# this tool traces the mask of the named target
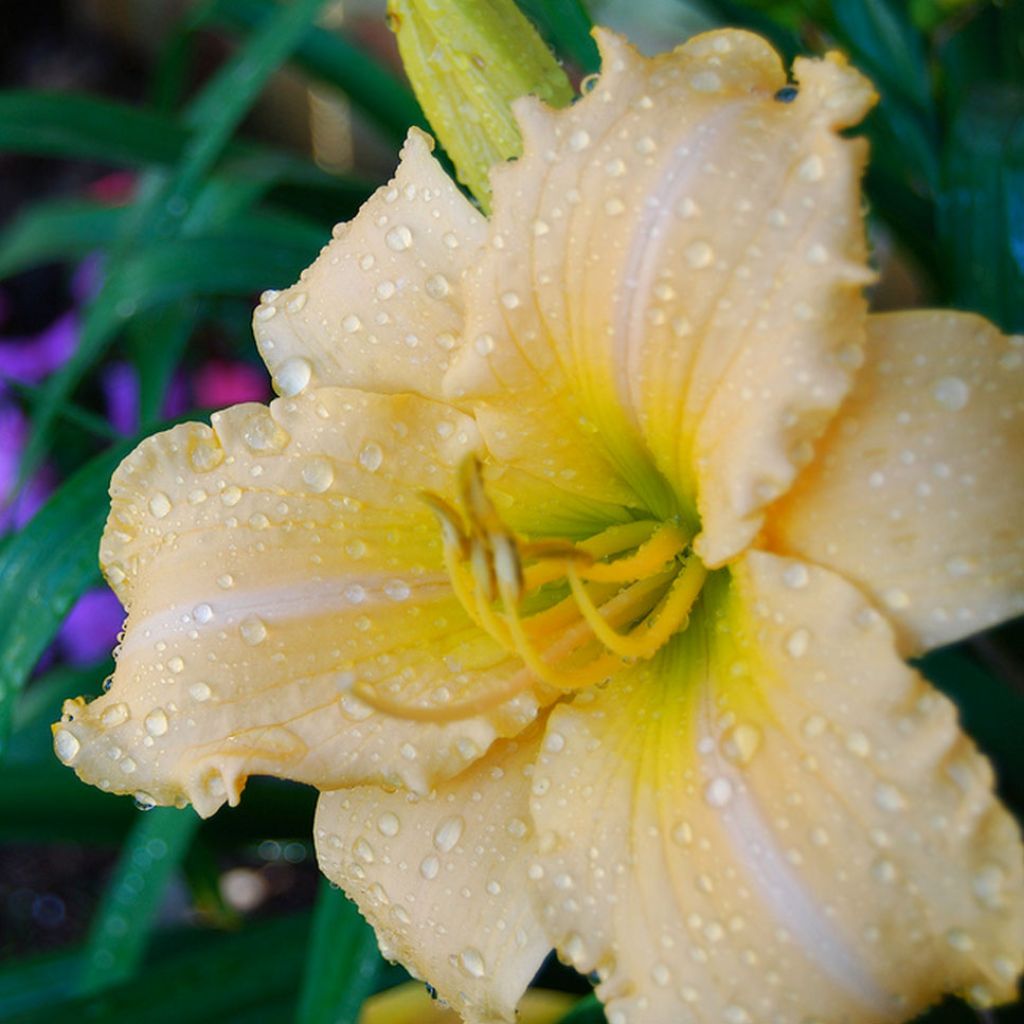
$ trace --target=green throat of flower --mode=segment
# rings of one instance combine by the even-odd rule
[[[467,614],[504,649],[517,655],[535,678],[560,691],[574,690],[597,684],[624,663],[652,658],[674,635],[684,630],[709,572],[690,548],[691,537],[676,523],[649,518],[615,524],[576,544],[562,539],[525,540],[514,535],[500,517],[486,491],[480,462],[473,457],[461,468],[461,511],[432,493],[424,495],[441,523],[446,566],[454,589]]]

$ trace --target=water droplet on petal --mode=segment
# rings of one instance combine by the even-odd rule
[[[80,750],[80,741],[67,729],[58,729],[54,737],[54,747],[56,755],[62,763],[68,765],[72,763]]]
[[[881,782],[876,785],[874,795],[875,804],[882,810],[890,812],[895,812],[903,809],[906,805],[906,801],[899,789],[893,783]]]
[[[386,233],[385,240],[388,247],[395,252],[400,252],[409,249],[413,243],[413,238],[411,230],[406,225],[396,225]]]
[[[200,624],[205,624],[210,622],[214,615],[211,605],[207,603],[201,603],[194,608],[192,614],[195,621]]]
[[[171,510],[172,505],[170,499],[165,493],[158,491],[152,495],[149,501],[149,508],[152,515],[156,518],[160,519],[166,517]]]
[[[146,715],[144,722],[146,730],[150,735],[156,737],[163,736],[168,730],[168,719],[166,713],[160,708],[156,708]]]
[[[714,251],[711,245],[705,240],[696,240],[686,247],[684,254],[688,265],[695,269],[702,269],[708,267],[714,261]]]
[[[941,406],[950,411],[958,411],[966,407],[970,394],[970,386],[960,378],[955,376],[948,376],[940,379],[936,382],[932,390],[933,397]]]
[[[242,430],[242,437],[245,444],[254,452],[266,454],[270,454],[282,451],[287,445],[290,439],[288,435],[273,418],[268,409],[252,414],[246,421]]]
[[[450,282],[443,274],[437,273],[428,278],[425,283],[425,289],[428,295],[435,299],[444,299],[450,292]]]
[[[436,848],[443,853],[449,852],[455,847],[462,835],[465,825],[464,819],[457,814],[442,821],[434,832],[433,841]]]
[[[323,493],[329,489],[334,480],[334,472],[332,464],[327,458],[315,457],[306,462],[302,470],[302,478],[305,484],[315,493]]]
[[[358,457],[360,463],[363,467],[371,472],[379,470],[383,462],[384,455],[381,446],[375,443],[368,443],[361,450]]]
[[[709,782],[705,788],[704,793],[705,800],[708,805],[717,808],[725,807],[731,800],[733,793],[732,783],[725,777],[717,777]]]
[[[808,182],[815,182],[822,179],[825,172],[823,159],[817,154],[811,154],[802,161],[798,168],[798,174],[801,180]]]
[[[788,655],[794,658],[799,658],[805,655],[809,647],[811,636],[810,631],[805,628],[797,628],[788,635],[785,642],[785,648]]]
[[[588,132],[583,129],[579,129],[573,132],[569,139],[569,147],[574,151],[579,152],[587,148],[590,144],[591,138]]]
[[[189,688],[189,694],[194,700],[201,703],[209,699],[212,693],[211,689],[208,684],[201,682],[193,683]]]
[[[737,723],[724,734],[722,743],[723,751],[727,757],[735,763],[745,765],[751,761],[759,748],[762,737],[760,729],[750,724],[744,723]]]
[[[436,878],[440,869],[440,864],[439,860],[435,855],[431,854],[424,858],[421,862],[419,868],[420,873],[423,878],[429,881]]]
[[[466,947],[459,955],[459,964],[466,973],[472,977],[477,978],[485,977],[486,967],[484,959],[481,953],[476,949],[472,947]]]
[[[254,646],[259,644],[264,641],[267,635],[267,629],[265,623],[257,616],[248,616],[240,623],[240,630],[243,640],[248,644]]]
[[[117,703],[111,705],[104,710],[101,716],[101,722],[104,727],[111,728],[122,724],[129,718],[129,711],[128,706],[124,703]]]
[[[305,359],[301,357],[294,357],[287,360],[279,367],[274,375],[277,391],[282,395],[287,397],[296,395],[300,392],[309,384],[312,374],[311,364]]]
[[[377,824],[378,830],[384,835],[388,837],[393,837],[397,835],[400,829],[400,820],[396,815],[390,812],[384,812],[379,818]]]

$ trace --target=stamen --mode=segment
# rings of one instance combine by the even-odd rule
[[[677,526],[667,523],[659,527],[650,538],[632,555],[609,562],[597,562],[579,569],[570,565],[570,571],[589,581],[614,582],[627,582],[653,575],[684,550],[689,542],[689,538]]]
[[[471,619],[505,651],[521,660],[522,668],[494,681],[497,685],[462,700],[438,706],[411,702],[379,692],[379,685],[356,686],[356,692],[373,708],[407,719],[441,722],[482,714],[540,683],[563,693],[591,686],[612,674],[624,661],[652,657],[686,622],[708,572],[692,554],[681,568],[673,563],[687,549],[690,539],[678,525],[648,519],[616,524],[578,544],[559,540],[521,540],[508,531],[486,491],[481,461],[473,456],[462,465],[459,485],[465,516],[434,494],[423,495],[441,523],[444,559],[454,593]],[[570,595],[539,612],[523,615],[523,599],[545,585],[568,580]]]
[[[635,659],[650,658],[677,631],[683,627],[707,575],[707,570],[696,556],[692,556],[683,570],[677,575],[660,607],[631,633],[623,635],[611,628],[592,599],[575,567],[570,566],[569,575],[570,586],[584,618],[603,645],[623,658]]]
[[[647,519],[612,525],[600,533],[581,542],[578,547],[596,559],[604,558],[638,546],[646,541],[657,529],[659,524],[655,521]]]

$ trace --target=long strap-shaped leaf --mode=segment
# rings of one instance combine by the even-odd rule
[[[294,51],[294,62],[310,75],[341,90],[394,142],[401,142],[411,124],[427,128],[427,122],[411,91],[393,74],[343,37],[312,26]],[[262,25],[275,9],[275,5],[267,0],[220,0],[213,7],[213,17],[237,28],[256,28]]]
[[[304,940],[310,926],[308,913],[254,924],[236,934],[205,936],[189,932],[174,943],[174,948],[153,959],[136,978],[99,993],[72,999],[60,998],[60,986],[47,1003],[41,1004],[33,992],[34,1009],[8,1015],[0,1002],[0,1013],[5,1024],[50,1024],[58,1020],[73,1020],[78,1024],[128,1022],[143,1024],[247,1024],[258,1021],[273,1024],[286,1020],[303,964]],[[17,985],[21,965],[12,965],[16,976],[7,980],[8,969],[0,969],[0,998],[9,989],[23,1004],[28,1001]],[[36,981],[72,965],[66,959],[48,966],[44,964],[33,972]]]
[[[75,599],[90,585],[99,581],[96,551],[106,513],[106,488],[110,474],[130,448],[122,444],[90,462],[68,481],[21,532],[6,542],[0,567],[0,661],[0,754],[4,753],[16,697],[33,666],[51,640]]]
[[[105,989],[134,976],[141,962],[168,884],[187,851],[200,820],[192,809],[157,808],[140,817],[121,850],[120,857],[92,924],[77,989],[85,995]]]
[[[290,54],[314,20],[324,0],[297,0],[276,10],[193,102],[185,116],[186,125],[194,130],[173,172],[162,181],[150,181],[145,197],[133,208],[133,223],[111,257],[105,285],[85,315],[78,347],[69,361],[47,383],[45,400],[37,407],[32,434],[22,459],[22,479],[26,478],[43,460],[59,407],[107,347],[125,320],[138,308],[118,284],[119,274],[136,263],[141,249],[155,240],[173,238],[181,231],[185,215],[200,190],[205,176],[225,149],[231,135],[272,74]],[[192,218],[191,230],[199,229]]]
[[[382,962],[373,930],[341,891],[322,879],[316,906],[298,1010],[295,1024],[356,1024],[363,1001],[373,990]]]

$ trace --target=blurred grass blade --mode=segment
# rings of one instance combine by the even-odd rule
[[[167,164],[174,162],[184,149],[189,137],[189,131],[173,120],[156,113],[114,101],[69,93],[51,93],[22,90],[0,91],[0,152],[18,152],[99,161],[104,163],[140,166],[152,163]]]
[[[560,1020],[558,1024],[605,1024],[605,1018],[602,1005],[595,994],[591,994],[584,997]]]
[[[989,86],[970,95],[957,112],[949,132],[944,161],[944,186],[940,204],[940,236],[948,274],[946,285],[954,304],[986,315],[1007,332],[1024,331],[1024,86]]]
[[[58,413],[58,419],[95,437],[105,440],[118,440],[121,436],[108,420],[101,415],[70,402],[64,402]],[[5,380],[3,386],[25,401],[31,410],[45,400],[46,394],[42,386],[32,385],[13,380]]]
[[[82,957],[77,949],[70,952],[65,951],[5,962],[0,969],[0,1020],[7,1021],[12,1015],[65,1000],[73,995]]]
[[[126,327],[126,346],[137,371],[139,384],[138,405],[139,422],[143,429],[152,428],[161,417],[162,406],[175,373],[198,318],[199,306],[197,302],[185,299],[180,302],[157,307],[133,318]]]
[[[401,143],[411,125],[427,128],[425,118],[410,90],[390,71],[343,37],[320,28],[313,27],[308,30],[295,51],[292,61],[312,76],[341,90],[395,143]],[[249,29],[259,27],[276,9],[276,5],[268,0],[222,0],[214,6],[217,17],[234,28]]]
[[[600,56],[595,42],[590,34],[593,24],[587,11],[581,0],[519,0],[519,5],[536,24],[543,35],[550,40],[560,55],[572,61],[584,74],[597,73],[600,68]]]
[[[221,870],[216,855],[201,832],[195,838],[181,864],[193,906],[204,925],[211,926],[223,930],[235,930],[242,926],[243,918],[239,911],[227,903],[221,890],[220,881]]]
[[[155,808],[140,816],[125,844],[90,929],[78,989],[83,994],[91,994],[110,987],[135,975],[142,960],[168,884],[184,857],[201,820],[191,809]]]
[[[238,125],[262,91],[268,79],[289,56],[317,15],[325,0],[295,0],[289,4],[275,9],[275,13],[248,38],[243,46],[214,77],[189,105],[184,114],[184,123],[194,131],[173,174],[137,207],[138,220],[133,235],[176,234],[176,223],[192,203],[205,175],[212,169]]]
[[[40,202],[26,208],[0,236],[0,279],[41,263],[73,260],[111,243],[117,235],[125,210],[82,201],[55,200]]]
[[[33,681],[31,686],[23,691],[16,705],[12,727],[14,734],[24,731],[45,730],[45,737],[49,737],[49,724],[59,716],[63,699],[71,693],[81,693],[97,687],[100,681],[113,670],[113,661],[108,658],[89,665],[62,665],[49,671],[44,675]],[[11,757],[15,756],[14,742],[12,741]]]
[[[196,937],[193,931],[173,949],[164,949],[145,964],[138,977],[99,993],[70,1000],[57,1000],[28,1012],[3,1017],[5,1024],[52,1024],[57,1020],[73,1020],[78,1024],[122,1024],[129,1021],[144,1024],[243,1024],[259,1021],[272,1024],[285,1020],[298,983],[304,955],[304,941],[310,924],[307,914],[255,924],[236,934]]]
[[[138,167],[173,165],[183,157],[193,132],[171,117],[108,99],[64,93],[13,91],[0,93],[0,151],[78,159]],[[308,161],[246,141],[234,141],[226,147],[219,168],[250,179],[257,177],[267,185],[294,184],[361,201],[370,189],[368,183],[345,176],[327,174]]]
[[[844,0],[829,7],[842,40],[850,49],[855,64],[893,95],[911,101],[921,112],[930,112],[932,108],[932,87],[924,38],[911,21],[907,5],[889,0]]]
[[[22,484],[41,463],[45,455],[58,411],[90,368],[101,357],[127,318],[134,314],[144,300],[151,306],[156,300],[142,294],[134,299],[125,297],[138,283],[120,280],[137,271],[141,249],[156,238],[172,238],[181,231],[182,219],[202,186],[203,180],[223,151],[231,135],[272,74],[288,56],[312,22],[325,0],[299,0],[275,10],[195,99],[184,116],[188,125],[196,130],[187,143],[176,167],[161,181],[150,179],[144,183],[142,198],[132,208],[125,233],[112,254],[103,288],[85,314],[78,348],[64,366],[47,381],[44,400],[37,406],[31,434],[21,459],[20,478]],[[186,258],[194,262],[198,257],[191,253]]]
[[[65,483],[30,522],[6,544],[0,578],[0,649],[5,653],[0,663],[0,754],[4,753],[16,698],[35,663],[51,641],[72,604],[87,587],[99,581],[96,552],[107,509],[107,485],[113,469],[131,446],[119,445],[88,463]]]
[[[263,282],[267,287],[292,282],[317,253],[305,246],[265,245],[254,243],[254,234],[240,237],[177,239],[151,246],[133,262],[125,266],[106,296],[105,304],[113,318],[127,318],[161,303],[190,295],[249,295],[253,290],[254,282]],[[83,337],[80,350],[96,342]],[[95,351],[88,354],[95,359]]]
[[[296,1020],[297,1024],[356,1024],[363,1001],[375,988],[375,981],[382,963],[373,929],[362,917],[353,903],[346,898],[343,892],[322,879],[317,900]]]

